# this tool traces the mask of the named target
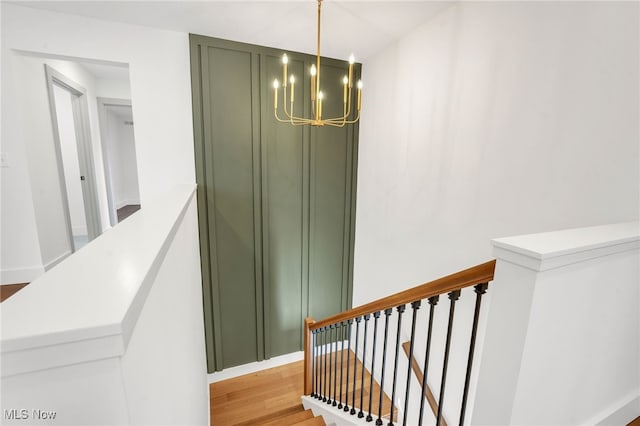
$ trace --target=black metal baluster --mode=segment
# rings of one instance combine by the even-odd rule
[[[329,326],[329,380],[329,398],[327,398],[327,404],[332,405],[330,404],[334,401],[331,401],[331,364],[333,364],[332,360],[333,356],[332,350],[333,346],[333,324]]]
[[[385,317],[385,327],[384,331],[383,352],[380,389],[379,398],[378,417],[376,421],[376,426],[381,426],[383,423],[381,416],[382,412],[383,399],[384,391],[384,383],[386,366],[386,362],[388,330],[389,318],[392,313],[392,309],[387,309],[384,311]]]
[[[316,393],[316,369],[315,371],[316,363],[316,331],[312,329],[312,352],[313,350],[312,359],[312,390],[311,397],[315,397]]]
[[[378,311],[374,313],[373,312],[374,320],[373,342],[372,361],[370,375],[369,401],[369,407],[368,414],[366,418],[367,423],[373,421],[372,412],[372,407],[373,387],[375,367],[376,344],[377,338],[377,334],[378,320],[380,316],[380,311]]]
[[[345,402],[343,410],[347,413],[349,410],[348,402],[349,388],[349,370],[350,364],[351,342],[351,331],[353,320],[348,320],[348,339],[347,364],[346,379],[345,383],[346,385],[345,398]]]
[[[319,399],[321,398],[321,363],[322,359],[321,354],[321,343],[322,339],[321,333],[321,329],[316,329],[316,346],[317,344],[316,351],[317,355],[316,364],[316,387],[317,389],[316,394],[316,398]]]
[[[332,406],[337,406],[337,379],[338,377],[337,373],[338,351],[338,324],[335,324],[335,339],[334,362],[334,384],[333,395],[334,395],[333,399]]]
[[[340,322],[340,341],[341,345],[340,354],[340,379],[339,392],[338,409],[343,409],[342,398],[343,381],[344,359],[344,322]]]
[[[464,425],[464,420],[466,408],[469,386],[471,372],[472,368],[478,322],[482,295],[486,293],[488,287],[488,283],[483,283],[475,286],[476,299],[472,329],[469,353],[466,374],[460,418],[459,422],[460,426]]]
[[[407,381],[405,393],[404,415],[403,418],[403,426],[406,426],[407,422],[408,410],[409,396],[410,386],[412,375],[411,373],[412,367],[413,352],[415,335],[417,312],[421,305],[421,301],[416,301],[411,303],[412,313],[412,321],[411,332],[410,345],[408,357]]]
[[[398,313],[397,333],[396,338],[395,356],[392,388],[391,409],[390,414],[390,418],[388,426],[393,426],[394,408],[395,399],[396,393],[397,371],[399,354],[400,344],[401,320],[406,307],[405,305],[401,305],[396,308]]]
[[[323,364],[323,379],[322,400],[324,402],[328,401],[327,400],[326,384],[327,380],[326,373],[327,362],[326,364],[326,351],[327,353],[326,344],[327,339],[326,335],[326,331],[327,327],[324,327],[323,330]]]
[[[317,332],[317,342],[318,346],[317,349],[318,355],[317,364],[318,376],[317,383],[318,391],[316,396],[317,400],[322,398],[322,340],[322,329],[320,328],[316,330]]]
[[[359,318],[355,318],[356,324],[355,352],[354,363],[353,389],[352,392],[352,406],[350,412],[351,415],[354,415],[356,413],[355,406],[356,391],[357,369],[357,360],[358,348],[359,332],[359,328],[362,317],[357,317]]]
[[[363,316],[365,321],[364,325],[363,350],[363,354],[361,374],[360,404],[360,409],[358,414],[358,418],[363,418],[364,416],[363,407],[363,403],[365,383],[365,375],[366,357],[367,339],[368,329],[368,325],[370,314],[367,314]]]
[[[440,425],[442,419],[442,415],[446,380],[450,347],[454,314],[455,310],[455,302],[459,299],[461,291],[460,290],[456,290],[449,293],[448,296],[450,300],[450,306],[449,317],[444,357],[442,378],[441,383],[436,426]]]
[[[418,425],[420,426],[422,425],[424,409],[424,403],[426,399],[425,393],[427,385],[427,377],[428,371],[430,350],[431,342],[433,321],[434,313],[434,309],[438,302],[439,296],[435,295],[427,300],[430,305],[429,318],[427,336],[427,342],[425,352],[424,364],[423,369],[423,374],[421,394],[421,400],[419,420]]]

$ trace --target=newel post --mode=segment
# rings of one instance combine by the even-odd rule
[[[304,322],[304,395],[311,395],[312,391],[312,369],[313,349],[312,344],[313,346],[312,332],[310,326],[316,322],[311,317],[307,317]]]

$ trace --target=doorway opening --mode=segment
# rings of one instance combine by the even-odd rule
[[[134,122],[132,113],[131,100],[127,99],[103,98],[97,97],[98,109],[107,195],[107,200],[110,224],[114,226],[141,208],[138,179],[134,129]]]
[[[56,152],[59,165],[58,169],[69,243],[73,253],[102,233],[99,217],[91,143],[86,89],[46,64],[45,69]]]

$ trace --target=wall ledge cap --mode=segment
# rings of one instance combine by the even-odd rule
[[[492,242],[494,255],[497,259],[520,265],[535,271],[543,271],[589,260],[595,258],[640,248],[640,222],[626,222],[621,223],[556,231],[493,239]]]

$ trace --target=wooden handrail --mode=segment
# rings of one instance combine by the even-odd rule
[[[305,318],[304,329],[304,395],[311,395],[312,389],[312,331],[327,326],[354,319],[358,317],[416,301],[425,299],[478,284],[486,283],[493,281],[496,259],[450,275],[377,300],[361,306],[351,309],[316,322],[310,318]]]
[[[400,292],[340,313],[316,322],[309,322],[308,329],[312,331],[330,325],[354,319],[363,315],[385,310],[416,301],[421,300],[478,284],[487,283],[493,280],[496,261],[495,259],[490,261],[470,268]]]

